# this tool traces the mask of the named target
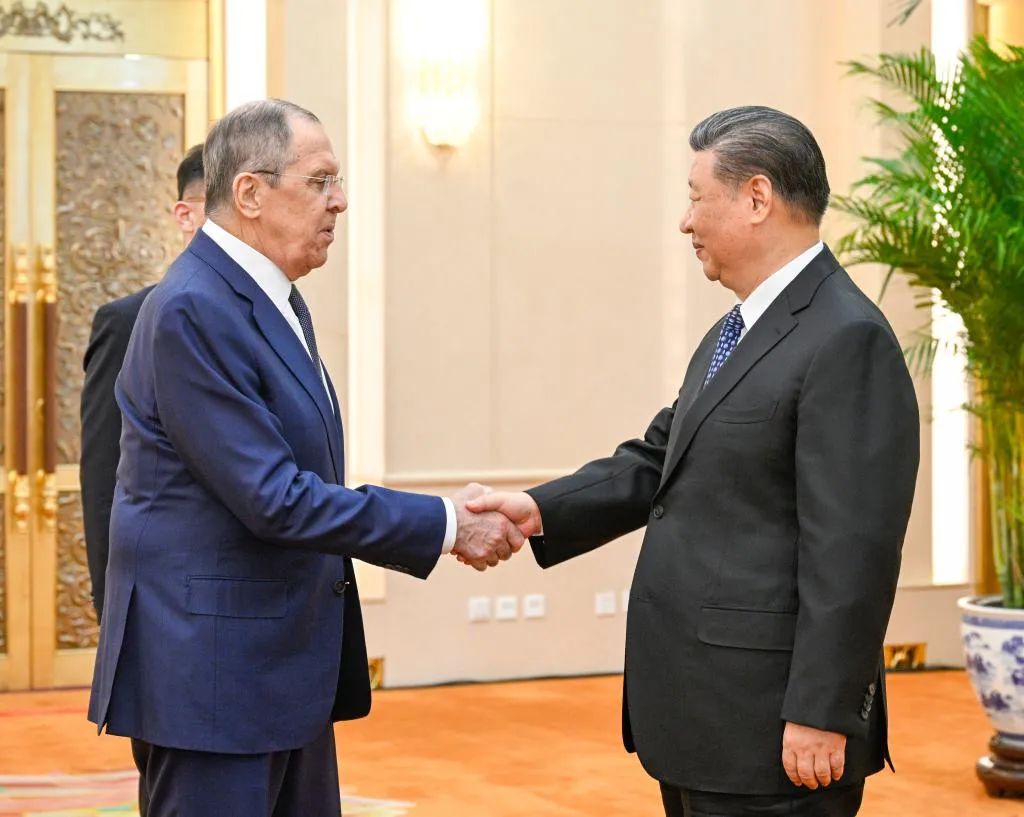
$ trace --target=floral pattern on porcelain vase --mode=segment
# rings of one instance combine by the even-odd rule
[[[992,597],[960,599],[962,641],[965,657],[965,666],[977,695],[996,731],[1024,738],[1024,610],[1006,610],[994,605]]]

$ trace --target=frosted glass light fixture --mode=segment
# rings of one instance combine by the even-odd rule
[[[466,144],[480,120],[479,76],[488,30],[487,4],[482,0],[405,0],[405,49],[409,57],[411,70],[410,106],[413,119],[430,145],[452,148]]]

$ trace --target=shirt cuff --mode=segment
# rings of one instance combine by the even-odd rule
[[[453,502],[448,497],[441,497],[445,507],[447,521],[446,524],[445,534],[442,546],[442,555],[448,555],[453,549],[455,544],[457,532],[457,524],[455,511]]]

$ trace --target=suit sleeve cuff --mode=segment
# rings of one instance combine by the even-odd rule
[[[457,532],[457,524],[454,506],[451,500],[446,497],[442,497],[446,513],[446,525],[445,534],[442,546],[442,555],[448,555],[453,549],[455,544]]]

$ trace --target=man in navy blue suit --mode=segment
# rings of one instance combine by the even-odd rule
[[[143,304],[115,390],[124,426],[111,521],[105,608],[89,711],[90,719],[109,733],[133,737],[151,817],[337,817],[340,811],[332,722],[365,716],[370,707],[366,651],[351,557],[426,579],[442,554],[451,551],[481,570],[511,556],[524,542],[518,530],[499,514],[473,515],[464,504],[484,489],[472,485],[449,499],[369,487],[346,489],[339,404],[319,356],[309,312],[294,282],[325,263],[338,216],[348,207],[331,143],[315,115],[284,100],[263,100],[236,108],[211,129],[204,150],[207,222]]]

